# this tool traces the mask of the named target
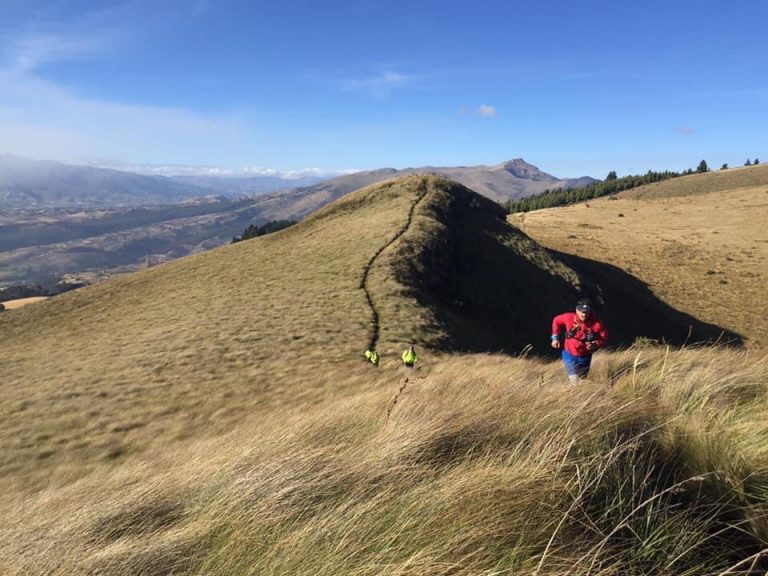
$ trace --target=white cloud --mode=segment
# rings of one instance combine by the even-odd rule
[[[462,107],[460,110],[460,115],[463,116],[475,117],[492,118],[497,116],[497,110],[495,106],[494,106],[484,104],[477,107]]]
[[[497,116],[497,109],[493,106],[482,104],[484,105],[480,105],[477,111],[481,117],[489,118]]]
[[[315,167],[283,171],[272,168],[257,166],[251,166],[240,168],[226,168],[211,166],[181,165],[177,164],[169,165],[144,164],[117,164],[110,162],[94,161],[87,164],[97,167],[107,168],[149,175],[172,176],[207,176],[227,178],[232,177],[269,176],[292,180],[313,176],[318,177],[332,177],[359,172],[359,169],[341,170],[327,170]]]
[[[101,159],[98,164],[118,168],[117,163],[139,165],[159,161],[179,164],[174,166],[146,168],[153,173],[192,173],[218,175],[272,175],[288,178],[299,178],[305,175],[335,175],[346,173],[310,168],[282,172],[258,166],[238,169],[182,166],[188,162],[248,162],[246,150],[268,162],[273,153],[272,147],[279,122],[267,115],[255,116],[247,109],[228,113],[198,112],[181,107],[144,105],[85,96],[72,89],[43,78],[42,68],[66,61],[113,57],[120,47],[139,40],[148,31],[135,21],[136,2],[128,1],[78,16],[77,20],[51,17],[16,26],[17,33],[0,36],[0,154],[9,153],[40,159],[83,164],[94,158]],[[358,89],[382,91],[406,82],[406,77],[393,71],[357,84]],[[212,9],[210,0],[196,0],[189,5],[193,16],[202,17]]]
[[[139,158],[150,151],[155,156],[173,158],[182,150],[209,149],[213,144],[235,143],[243,136],[237,118],[201,116],[182,109],[124,104],[79,97],[66,89],[23,72],[0,72],[0,153],[7,152],[34,157],[67,161],[81,161],[83,157],[114,158]]]
[[[17,39],[6,48],[6,65],[8,71],[19,73],[30,72],[49,62],[58,62],[75,59],[99,52],[108,42],[105,37],[93,37],[89,38],[75,37],[69,37],[47,34],[32,34]]]
[[[343,88],[348,91],[364,92],[376,97],[382,97],[387,95],[393,90],[401,87],[407,84],[411,78],[400,73],[392,71],[387,71],[379,75],[366,79],[348,80],[343,84]]]

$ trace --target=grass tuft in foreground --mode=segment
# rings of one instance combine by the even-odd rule
[[[575,386],[564,384],[560,365],[491,355],[447,356],[430,369],[361,384],[357,395],[344,395],[285,417],[269,416],[224,439],[198,443],[183,453],[169,454],[155,462],[133,461],[29,500],[15,512],[35,520],[5,524],[17,527],[1,539],[0,566],[5,574],[204,574],[208,575],[285,574],[749,574],[766,568],[768,469],[767,357],[748,352],[710,348],[671,351],[663,347],[643,347],[597,357],[592,381]]]

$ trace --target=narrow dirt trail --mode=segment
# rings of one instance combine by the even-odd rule
[[[368,283],[369,274],[380,255],[389,247],[402,237],[409,229],[413,220],[413,216],[416,208],[427,194],[427,186],[426,182],[422,182],[420,188],[416,197],[410,208],[407,220],[403,227],[387,242],[376,251],[367,264],[364,269],[360,287],[364,292],[371,311],[372,321],[372,332],[368,346],[368,350],[375,350],[380,336],[380,317],[369,288]]]

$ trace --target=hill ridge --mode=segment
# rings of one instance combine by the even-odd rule
[[[364,270],[360,285],[360,287],[365,293],[366,298],[371,310],[371,316],[372,332],[368,346],[369,350],[375,351],[380,335],[380,331],[379,314],[374,301],[368,282],[371,270],[379,257],[383,252],[401,238],[409,229],[413,221],[414,212],[419,204],[427,194],[427,185],[426,180],[422,179],[420,185],[420,190],[409,209],[407,221],[399,231],[388,241],[375,252],[369,261]]]
[[[617,196],[628,199],[647,200],[684,196],[699,195],[764,185],[768,184],[768,165],[762,165],[737,167],[702,173],[687,174],[673,179],[641,186],[633,189],[620,192]]]

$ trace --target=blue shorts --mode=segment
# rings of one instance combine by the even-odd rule
[[[563,349],[562,354],[563,361],[565,365],[567,373],[570,376],[574,375],[580,377],[585,377],[588,375],[591,363],[592,355],[582,356],[575,356],[564,350]]]

